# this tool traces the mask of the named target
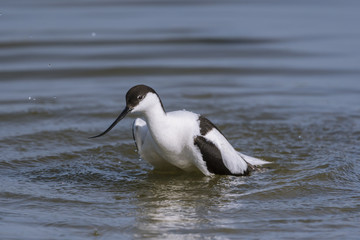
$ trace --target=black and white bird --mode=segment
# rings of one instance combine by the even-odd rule
[[[247,175],[253,170],[255,166],[266,164],[269,162],[245,155],[235,150],[217,127],[206,118],[198,114],[184,110],[169,112],[165,112],[163,105],[159,96],[152,88],[145,85],[138,85],[131,88],[126,95],[126,107],[108,129],[102,133],[90,138],[94,138],[102,136],[108,132],[121,120],[129,113],[139,112],[145,119],[137,118],[133,124],[133,136],[141,158],[147,161],[157,169],[168,169],[174,167],[181,169],[188,172],[199,171],[207,176],[215,174],[226,175],[236,175],[240,176]]]

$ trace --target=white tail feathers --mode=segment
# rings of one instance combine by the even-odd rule
[[[265,164],[269,164],[270,162],[256,158],[249,156],[246,155],[242,153],[238,152],[239,155],[248,163],[254,166],[264,165]]]

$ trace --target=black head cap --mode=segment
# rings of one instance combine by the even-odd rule
[[[163,109],[164,110],[162,103],[159,97],[155,91],[151,88],[145,85],[138,85],[133,87],[127,92],[126,97],[126,105],[125,109],[124,109],[113,123],[102,133],[98,135],[89,138],[96,138],[104,135],[108,132],[120,121],[140,103],[146,96],[149,92],[156,94],[158,97],[160,102]]]
[[[147,94],[147,93],[151,92],[156,94],[156,92],[152,88],[145,85],[136,85],[129,90],[126,95],[126,105],[131,109],[138,105],[140,101],[144,99]]]
[[[153,88],[150,87],[145,85],[136,85],[129,90],[126,95],[126,106],[130,109],[132,109],[140,103],[145,97],[149,92],[156,94],[159,98],[162,108],[164,109],[163,105],[160,99],[160,98]]]

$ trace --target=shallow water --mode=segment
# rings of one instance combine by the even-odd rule
[[[359,141],[360,137],[360,60],[359,1],[220,1],[101,1],[35,1],[2,1],[0,13],[0,239],[320,239],[356,239],[359,233],[360,207]],[[138,158],[131,134],[132,117],[125,119],[107,135],[98,139],[87,139],[108,127],[124,107],[124,96],[129,87],[142,82],[156,89],[168,111],[184,109],[203,114],[218,126],[236,148],[246,154],[268,160],[271,164],[248,177],[219,176],[207,177],[179,172],[173,173],[154,172],[149,164]]]

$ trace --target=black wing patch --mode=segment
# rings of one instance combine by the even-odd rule
[[[200,115],[198,119],[200,123],[200,132],[201,136],[197,136],[194,140],[194,143],[199,149],[205,162],[209,172],[216,174],[222,175],[226,175],[245,176],[249,175],[251,171],[251,167],[247,162],[247,170],[242,173],[233,174],[225,165],[222,158],[220,150],[215,146],[215,144],[203,137],[214,128],[221,134],[225,137],[221,131],[209,120],[203,116]]]
[[[202,136],[197,136],[194,140],[194,144],[198,147],[206,164],[207,168],[210,173],[222,175],[249,176],[252,169],[251,169],[248,164],[247,170],[242,173],[237,173],[235,174],[231,172],[230,171],[225,165],[222,158],[220,150],[215,146],[216,145]]]
[[[200,115],[198,121],[199,119],[200,125],[200,133],[203,137],[205,135],[214,128],[216,129],[223,135],[222,133],[211,121],[204,117],[205,116]]]
[[[208,171],[215,174],[226,175],[230,175],[232,174],[224,164],[222,158],[221,153],[217,147],[213,143],[202,136],[197,136],[194,140],[194,144],[198,147],[206,164]]]

